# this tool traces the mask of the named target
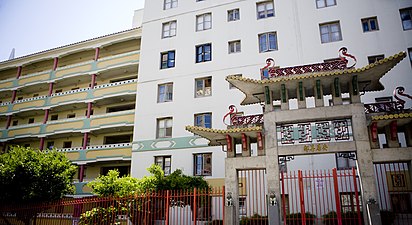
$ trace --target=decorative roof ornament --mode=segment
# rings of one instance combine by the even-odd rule
[[[401,99],[398,95],[409,98],[410,99],[412,99],[412,96],[408,94],[404,93],[405,89],[405,88],[401,86],[397,86],[399,87],[396,87],[393,93],[394,96],[397,101],[397,102],[399,105],[399,109],[402,110],[404,109],[404,105],[406,102],[405,100]]]
[[[339,49],[339,57],[340,59],[328,62],[305,65],[291,67],[281,68],[275,65],[275,61],[271,58],[266,59],[266,65],[260,69],[261,75],[261,80],[285,76],[298,75],[310,73],[325,72],[336,70],[341,70],[350,69],[355,66],[357,61],[356,57],[348,53],[347,52],[347,47],[343,47]],[[350,61],[351,65],[349,67],[348,64]]]
[[[339,50],[339,58],[346,63],[346,65],[347,69],[351,69],[352,68],[356,65],[357,61],[356,57],[348,53],[347,52],[347,48],[345,47],[341,47]],[[349,66],[348,67],[349,60],[345,57],[348,57],[352,59],[353,61],[353,65]]]
[[[238,112],[237,108],[233,105],[230,105],[229,107],[229,111],[228,113],[224,115],[223,119],[223,123],[228,126],[233,124],[233,121],[237,119],[236,118]],[[230,117],[230,123],[228,124],[226,123],[226,119],[229,115]]]

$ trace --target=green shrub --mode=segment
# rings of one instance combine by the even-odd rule
[[[253,216],[249,217],[242,217],[240,221],[239,225],[252,225],[256,224],[263,225],[268,225],[268,220],[267,216],[262,216],[258,214],[254,214]]]
[[[300,213],[292,213],[294,214],[290,214],[286,215],[286,224],[289,225],[301,225],[302,223],[302,214]],[[309,213],[305,213],[306,221],[306,225],[312,225],[315,223],[316,215]]]
[[[358,213],[353,211],[349,211],[341,214],[342,216],[342,225],[348,225],[357,224],[358,217]],[[338,225],[338,217],[336,212],[334,211],[332,211],[325,214],[322,216],[324,225]],[[360,212],[361,220],[362,225],[364,225],[362,212]]]

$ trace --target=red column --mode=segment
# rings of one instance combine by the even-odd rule
[[[333,172],[333,180],[334,184],[335,200],[336,208],[338,223],[338,225],[342,225],[342,219],[341,210],[340,197],[338,184],[337,171],[335,167],[332,172]]]
[[[95,50],[95,55],[94,60],[97,61],[99,57],[100,49],[98,46]]]
[[[12,116],[10,115],[7,116],[6,129],[8,129],[10,127]]]
[[[43,150],[44,146],[45,139],[46,138],[42,137],[40,139],[40,144],[39,149],[42,150]]]
[[[58,64],[58,57],[56,57],[54,59],[53,66],[53,70],[54,72],[57,68]]]
[[[298,177],[300,197],[300,203],[302,219],[302,225],[305,225],[306,223],[306,217],[305,212],[306,214],[304,199],[304,191],[303,178],[302,171],[300,170],[298,170]]]

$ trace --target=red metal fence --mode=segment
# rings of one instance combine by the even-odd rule
[[[86,198],[71,200],[63,200],[53,203],[22,206],[3,206],[0,209],[0,224],[11,224],[16,225],[25,224],[20,218],[27,218],[26,222],[35,215],[35,219],[31,219],[31,224],[36,225],[75,225],[79,224],[88,225],[112,225],[116,224],[127,225],[190,225],[220,225],[224,224],[224,187],[205,190],[194,189],[185,191],[181,190],[155,192],[137,195],[125,198]]]
[[[332,171],[328,170],[314,171],[295,171],[287,173],[281,173],[281,204],[283,215],[283,225],[311,225],[315,224],[334,225],[361,225],[363,220],[362,215],[361,198],[359,190],[358,180],[355,169],[349,170],[339,170],[333,169]]]
[[[378,190],[378,201],[381,211],[382,224],[404,225],[408,225],[412,224],[412,192],[411,173],[408,162],[393,162],[389,163],[384,163],[374,164],[376,181]]]

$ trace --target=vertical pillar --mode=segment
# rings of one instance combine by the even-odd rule
[[[371,148],[374,149],[378,149],[379,147],[378,135],[378,131],[377,122],[372,122],[370,126],[369,127],[369,133]]]
[[[257,152],[259,157],[260,156],[266,155],[265,151],[264,142],[265,141],[262,132],[258,132],[257,135],[257,149],[258,147]]]
[[[242,155],[243,157],[247,157],[251,156],[251,152],[250,137],[243,133],[241,134],[242,136]]]
[[[332,93],[332,97],[333,105],[342,105],[342,100],[341,91],[340,82],[339,78],[335,78],[333,83],[331,85]]]
[[[42,138],[41,136],[40,141],[39,149],[42,150],[44,149],[45,138],[43,136]]]
[[[238,172],[236,169],[236,159],[232,158],[225,158],[225,189],[226,203],[224,207],[224,224],[230,225],[235,224],[239,224],[239,207],[238,203],[239,195],[239,189]]]
[[[236,148],[235,148],[236,146],[235,145],[234,138],[227,134],[226,134],[227,150],[227,158],[231,158],[235,157],[236,153]]]
[[[8,115],[7,118],[6,124],[6,128],[7,130],[10,126],[12,118],[12,115]],[[21,75],[22,70],[22,66],[18,66],[17,68],[16,79],[19,79]],[[14,104],[15,98],[16,100],[17,90],[13,90],[12,93],[12,98],[10,102]]]
[[[8,115],[7,118],[6,125],[6,129],[8,129],[10,127],[12,118],[12,115]]]
[[[305,87],[303,87],[303,83],[301,80],[299,83],[298,81],[297,95],[298,103],[298,107],[299,109],[306,108]]]
[[[397,133],[397,124],[396,119],[395,121],[391,121],[391,123],[387,126],[385,126],[385,132],[387,144],[389,148],[399,148],[400,146]]]
[[[407,147],[412,147],[412,123],[408,123],[410,124],[404,125],[405,135],[406,143]]]
[[[359,92],[358,81],[358,76],[356,75],[355,74],[352,78],[351,83],[350,81],[348,85],[350,90],[349,92],[350,94],[351,103],[360,103],[361,101]]]
[[[12,93],[11,103],[15,103],[14,102],[16,98],[17,92],[17,90],[13,90]]]
[[[264,87],[265,91],[265,112],[269,112],[273,111],[273,103],[272,92],[269,87],[270,86],[266,86]]]
[[[315,96],[315,107],[323,107],[324,105],[323,91],[323,87],[320,79],[319,79],[315,81],[315,86],[314,90]]]
[[[288,91],[285,84],[281,84],[281,88],[280,92],[281,96],[281,110],[289,110],[289,106]]]

